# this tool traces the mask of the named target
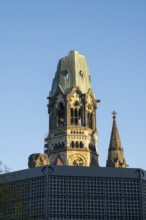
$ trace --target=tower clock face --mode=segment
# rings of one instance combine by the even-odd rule
[[[79,154],[73,154],[69,157],[68,161],[68,165],[73,166],[85,166],[86,165],[86,161],[84,157]]]

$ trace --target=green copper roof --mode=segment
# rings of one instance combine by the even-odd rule
[[[91,88],[90,76],[89,72],[88,67],[85,56],[81,55],[76,51],[70,51],[68,56],[63,57],[65,58],[60,59],[58,64],[57,69],[54,80],[53,79],[52,88],[50,94],[51,97],[54,96],[58,89],[59,86],[62,91],[62,92],[66,94],[69,93],[73,86],[78,86],[82,93],[87,93],[90,88]]]

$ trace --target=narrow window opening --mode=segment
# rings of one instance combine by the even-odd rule
[[[92,113],[88,113],[87,117],[88,119],[88,127],[92,129],[93,128],[93,124],[92,120],[93,116],[92,118]]]
[[[72,108],[71,109],[71,123],[73,126],[74,122],[74,112]]]
[[[77,109],[75,107],[75,117],[77,117]]]
[[[84,146],[83,142],[81,140],[80,144],[80,148],[83,148]]]
[[[71,117],[73,117],[73,109],[71,109]]]
[[[76,147],[75,146],[75,142],[73,140],[71,144],[72,148]]]
[[[74,125],[82,125],[82,109],[79,107],[74,107],[76,108],[71,108],[71,124]],[[75,106],[76,104],[79,105],[76,101]]]
[[[58,112],[58,126],[63,126],[65,122],[65,108],[63,104],[64,103],[60,103],[59,105]]]
[[[76,142],[76,148],[80,147],[79,146],[79,144],[77,140]]]
[[[82,124],[81,111],[81,109],[79,109],[79,123],[78,121],[79,125],[83,125]]]

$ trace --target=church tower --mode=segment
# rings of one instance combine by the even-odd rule
[[[126,168],[128,167],[125,160],[124,155],[123,149],[121,143],[119,134],[116,122],[116,114],[118,113],[114,112],[112,113],[113,115],[113,123],[111,135],[109,147],[108,153],[108,157],[106,165],[106,167],[121,168]]]
[[[53,81],[51,90],[48,98],[49,102],[48,106],[49,120],[49,132],[47,137],[45,140],[45,153],[48,154],[50,164],[58,165],[81,166],[98,166],[97,134],[96,121],[96,115],[97,103],[100,100],[96,100],[95,96],[92,90],[91,84],[91,80],[86,59],[83,55],[81,55],[76,51],[70,51],[69,55],[61,59],[58,64],[56,73]]]

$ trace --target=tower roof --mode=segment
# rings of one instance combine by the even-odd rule
[[[116,119],[116,115],[117,113],[115,111],[111,114],[113,114],[113,123],[111,135],[109,147],[108,153],[108,157],[106,166],[109,167],[117,167],[115,168],[121,167],[126,168],[127,166],[124,156],[124,154],[122,146],[120,139],[120,137],[117,126]]]
[[[83,93],[87,93],[89,89],[91,89],[90,75],[88,67],[85,56],[79,54],[78,51],[70,51],[68,56],[63,57],[65,58],[60,59],[58,64],[57,69],[54,80],[53,79],[52,88],[50,93],[50,97],[54,96],[55,94],[58,90],[59,87],[65,95],[66,94],[69,93],[71,89],[75,86],[79,87],[80,91]]]

